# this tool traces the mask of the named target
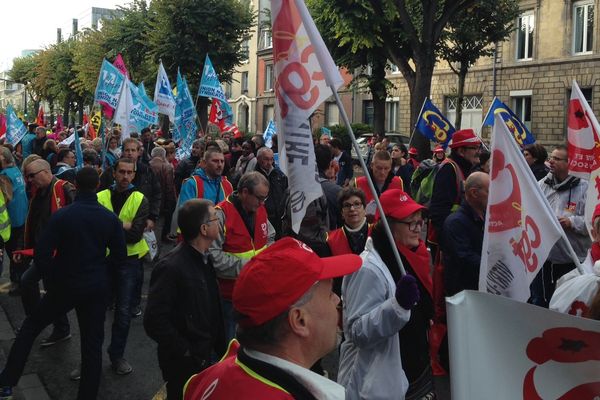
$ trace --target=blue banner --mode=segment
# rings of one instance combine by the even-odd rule
[[[321,127],[321,135],[326,135],[330,138],[332,138],[332,134],[330,129],[326,127]]]
[[[6,108],[6,130],[6,139],[13,147],[17,145],[27,133],[27,129],[23,123],[18,117],[15,112],[11,104],[8,104]]]
[[[97,85],[94,96],[95,101],[101,104],[105,104],[109,106],[113,109],[116,109],[119,101],[119,97],[122,85],[125,79],[124,75],[112,64],[105,59],[102,64]]]
[[[494,126],[494,117],[496,114],[501,116],[510,131],[517,142],[521,147],[525,145],[535,143],[535,139],[522,121],[518,117],[505,103],[501,102],[498,98],[494,98],[494,100],[488,111],[488,113],[483,125],[486,126]]]
[[[173,139],[176,141],[181,141],[180,147],[176,153],[176,158],[181,159],[186,158],[191,152],[192,142],[196,139],[197,126],[195,121],[196,117],[196,110],[186,81],[178,71],[177,82],[177,90],[175,114],[175,133]]]
[[[432,102],[428,97],[424,103],[422,110],[416,125],[416,129],[423,135],[432,141],[446,149],[450,141],[455,130],[453,126]]]
[[[76,157],[76,167],[78,168],[82,168],[83,166],[83,158],[81,145],[79,135],[77,131],[73,132],[74,138],[74,145]]]
[[[133,104],[133,108],[130,115],[130,119],[135,125],[139,133],[144,128],[158,123],[158,106],[146,95],[144,85],[141,82],[139,87],[137,87],[129,81],[130,85],[131,95]]]
[[[219,99],[222,103],[226,103],[227,99],[224,93],[217,75],[215,70],[209,57],[207,53],[205,60],[204,65],[198,96],[213,98]]]
[[[272,138],[276,133],[276,127],[274,122],[272,118],[268,124],[263,134],[263,138],[265,143],[265,146],[271,148],[272,146]]]

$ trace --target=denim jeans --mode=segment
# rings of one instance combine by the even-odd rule
[[[113,282],[116,299],[112,329],[111,342],[107,351],[112,362],[123,357],[128,335],[132,315],[131,314],[135,295],[136,287],[141,271],[142,260],[137,258],[137,256],[128,257],[126,262],[116,268],[115,275]]]
[[[101,376],[102,364],[102,345],[104,337],[104,323],[106,306],[107,288],[99,287],[81,294],[74,292],[69,288],[60,288],[49,292],[42,298],[38,307],[25,320],[12,346],[4,369],[0,375],[0,386],[16,386],[22,374],[34,341],[42,330],[60,316],[65,316],[65,313],[74,308],[76,309],[81,335],[81,353],[82,361],[80,386],[77,399],[83,400],[96,399]]]

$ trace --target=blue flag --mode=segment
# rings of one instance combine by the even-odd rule
[[[535,143],[535,139],[525,125],[511,109],[506,104],[502,102],[496,97],[491,105],[483,124],[485,126],[494,126],[494,117],[496,114],[500,115],[505,122],[508,128],[517,142],[521,147],[525,145]]]
[[[219,99],[222,103],[226,103],[227,99],[221,86],[220,82],[208,55],[207,53],[205,60],[199,91],[198,96],[213,98]]]
[[[454,127],[431,101],[428,97],[424,103],[422,110],[416,125],[416,129],[423,135],[432,141],[440,145],[445,149],[446,149],[455,131]]]
[[[137,87],[131,83],[130,84],[131,93],[133,104],[133,108],[131,112],[130,118],[137,128],[139,133],[144,128],[158,123],[158,107],[147,95],[143,83],[140,83],[139,87]]]
[[[11,104],[8,104],[6,108],[6,116],[7,120],[6,125],[6,139],[13,147],[16,146],[27,133],[27,129],[23,123],[17,116]]]
[[[125,78],[119,69],[105,59],[102,64],[97,85],[94,96],[94,100],[101,104],[105,104],[109,106],[113,109],[117,107],[122,86]]]
[[[178,71],[177,82],[177,91],[175,113],[175,133],[173,139],[176,141],[182,141],[176,153],[176,158],[180,160],[187,157],[191,154],[192,142],[196,139],[197,126],[195,121],[196,117],[196,110],[186,81]]]
[[[77,131],[73,132],[74,138],[74,145],[76,157],[76,167],[78,168],[82,168],[83,166],[83,158],[79,135]]]
[[[332,138],[332,134],[330,129],[326,127],[321,127],[321,135],[326,135],[330,138]]]
[[[265,144],[266,147],[271,148],[272,146],[272,138],[276,133],[276,127],[274,122],[272,118],[268,124],[263,134],[263,137]]]

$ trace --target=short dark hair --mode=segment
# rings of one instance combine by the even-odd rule
[[[361,189],[353,187],[347,187],[340,190],[337,197],[338,201],[338,204],[340,211],[343,207],[343,203],[351,197],[355,196],[360,198],[361,202],[362,202],[363,206],[366,206],[366,200],[365,193]]]
[[[338,138],[333,138],[329,143],[330,146],[335,148],[338,149],[343,150],[343,148],[341,140]]]
[[[99,165],[99,156],[95,149],[89,148],[82,151],[83,162],[86,163],[94,165]]]
[[[544,146],[538,143],[535,143],[524,146],[523,151],[528,151],[534,160],[534,164],[544,164],[548,157],[548,153]]]
[[[183,237],[186,242],[189,242],[198,237],[202,225],[208,222],[209,214],[209,207],[214,204],[209,200],[203,199],[192,199],[185,202],[178,212],[177,222]]]
[[[142,129],[140,133],[143,134],[147,132],[151,133],[151,131],[150,127],[146,127]]]
[[[119,164],[122,163],[126,163],[131,164],[135,166],[135,162],[131,158],[127,157],[123,157],[121,158],[120,158],[115,162],[114,167],[113,167],[115,171],[119,168]]]
[[[286,332],[287,334],[288,326],[286,322],[289,314],[289,309],[286,310],[272,319],[258,326],[252,327],[242,327],[239,323],[236,330],[236,338],[242,346],[249,348],[259,348],[265,346],[272,346],[280,342],[280,341]],[[242,321],[248,317],[234,310],[234,318],[238,321]]]
[[[99,183],[99,175],[96,169],[91,167],[83,167],[76,173],[75,180],[76,187],[79,192],[95,193]]]
[[[325,171],[330,165],[333,158],[333,154],[329,145],[316,144],[315,147],[315,155],[317,167],[319,171]]]
[[[59,150],[56,157],[57,162],[62,162],[64,159],[68,154],[74,152],[69,148],[63,148]]]

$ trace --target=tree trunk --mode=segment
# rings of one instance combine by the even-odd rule
[[[461,65],[458,76],[458,83],[456,111],[455,125],[455,129],[457,130],[461,129],[462,117],[463,104],[464,96],[464,89],[466,78],[468,72],[468,68],[461,63]]]
[[[84,105],[82,100],[80,98],[80,101],[78,101],[78,110],[77,110],[79,115],[78,116],[78,123],[79,125],[83,125],[83,119]]]
[[[432,57],[431,61],[427,60],[414,66],[416,72],[413,86],[409,84],[410,94],[410,115],[411,127],[414,132],[410,145],[418,149],[418,159],[422,160],[431,156],[431,148],[429,139],[415,131],[414,128],[417,122],[424,101],[430,94],[434,65],[434,60]]]
[[[373,133],[382,136],[385,132],[385,110],[387,94],[387,91],[385,83],[385,64],[379,63],[377,65],[373,65],[371,78],[369,82],[369,88],[372,94],[374,111],[373,128]]]
[[[64,126],[68,128],[69,126],[69,116],[70,104],[70,100],[69,96],[67,96],[63,104],[63,122]]]
[[[209,102],[208,98],[204,97],[199,97],[198,100],[197,108],[196,108],[200,125],[198,129],[204,132],[208,131],[207,130],[208,120],[208,108]]]

